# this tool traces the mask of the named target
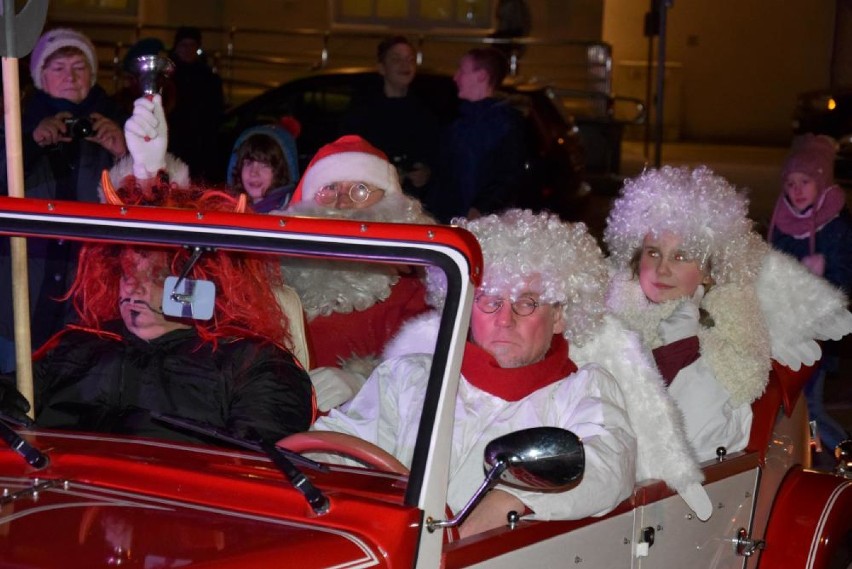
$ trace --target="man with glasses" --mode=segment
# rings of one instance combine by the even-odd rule
[[[573,352],[604,328],[604,293],[608,274],[602,252],[582,224],[568,225],[549,215],[512,209],[501,216],[492,215],[471,221],[456,218],[455,222],[473,232],[482,246],[485,264],[482,284],[476,292],[456,403],[448,498],[450,508],[458,512],[483,480],[482,457],[486,443],[503,434],[535,426],[552,426],[571,430],[583,440],[587,465],[581,483],[564,493],[531,493],[501,486],[490,492],[460,528],[462,537],[501,526],[511,510],[538,519],[573,519],[607,513],[631,493],[635,477],[636,439],[625,410],[624,396],[616,380],[599,365],[578,365]],[[435,334],[406,331],[408,347],[394,346],[403,355],[381,363],[354,399],[345,407],[319,419],[313,429],[343,432],[358,436],[387,450],[405,464],[410,466],[427,384]],[[442,298],[441,274],[430,270],[430,300]]]
[[[319,410],[324,411],[351,398],[374,367],[387,341],[396,333],[403,322],[427,310],[422,272],[407,266],[393,267],[367,263],[288,259],[283,269],[287,283],[297,291],[305,309],[311,362],[315,369],[310,372],[316,388]],[[433,219],[424,213],[419,201],[403,193],[396,169],[382,152],[360,137],[350,134],[320,148],[305,171],[286,210],[283,214],[368,221],[382,221],[406,223],[434,223]]]

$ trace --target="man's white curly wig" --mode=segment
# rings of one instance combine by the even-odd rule
[[[641,248],[646,234],[658,237],[667,231],[680,237],[682,249],[703,266],[710,260],[711,275],[717,283],[727,282],[736,274],[741,274],[750,239],[751,222],[748,218],[748,199],[729,182],[705,166],[695,168],[666,166],[659,169],[648,169],[636,178],[626,181],[620,197],[616,200],[608,217],[604,237],[612,262],[620,269],[628,268],[632,259]]]
[[[605,310],[605,291],[608,279],[606,262],[597,243],[582,223],[571,224],[561,221],[558,216],[546,213],[536,214],[528,210],[512,209],[498,215],[491,215],[474,220],[455,218],[452,223],[473,233],[481,246],[484,259],[484,272],[481,290],[488,294],[505,295],[514,300],[524,291],[531,276],[540,286],[539,294],[542,301],[549,303],[561,303],[566,325],[565,337],[580,346],[602,321]],[[444,299],[443,273],[438,270],[429,271],[427,282],[429,302],[439,306]]]

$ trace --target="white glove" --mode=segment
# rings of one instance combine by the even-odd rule
[[[801,259],[802,264],[813,274],[819,276],[823,276],[825,268],[825,259],[823,255],[818,253],[812,255],[806,256]]]
[[[367,379],[362,376],[336,367],[319,367],[308,372],[315,389],[317,401],[318,411],[325,412],[346,402],[353,398]]]
[[[661,321],[658,327],[658,333],[664,345],[697,335],[699,330],[699,305],[704,293],[704,287],[699,285],[694,295],[690,298],[684,298],[672,314],[667,318]]]
[[[166,164],[165,160],[168,141],[167,126],[161,97],[158,93],[151,98],[144,96],[134,101],[134,110],[132,115],[125,124],[125,137],[128,149],[133,159],[133,174],[139,180],[146,180],[155,177],[158,171],[165,168]]]

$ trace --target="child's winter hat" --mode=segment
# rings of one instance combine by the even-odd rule
[[[91,86],[95,85],[97,78],[98,64],[95,47],[89,39],[81,33],[69,28],[58,28],[42,34],[31,54],[30,67],[30,73],[36,89],[43,90],[42,71],[46,60],[57,51],[63,48],[72,47],[79,49],[88,61],[92,72]]]
[[[304,201],[310,201],[323,186],[340,181],[355,181],[366,182],[384,190],[386,196],[402,192],[396,167],[390,162],[384,153],[359,136],[355,135],[346,135],[320,148],[306,169],[292,198],[291,205]]]
[[[836,151],[836,146],[833,139],[825,135],[805,134],[795,139],[782,169],[782,181],[791,173],[797,172],[805,174],[814,179],[817,184],[817,189],[821,191],[834,184],[834,162]]]

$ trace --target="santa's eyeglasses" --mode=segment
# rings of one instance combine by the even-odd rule
[[[503,298],[496,296],[482,294],[475,297],[475,304],[479,310],[487,314],[492,314],[500,310],[507,301]],[[514,313],[519,316],[529,316],[542,304],[537,301],[529,297],[522,297],[510,303],[511,308]]]
[[[363,203],[367,201],[374,192],[384,192],[384,190],[376,187],[372,187],[368,184],[361,182],[355,182],[348,186],[348,190],[345,184],[337,183],[328,184],[322,187],[315,195],[315,200],[322,205],[329,205],[336,202],[341,192],[345,190],[345,193],[353,203]]]

